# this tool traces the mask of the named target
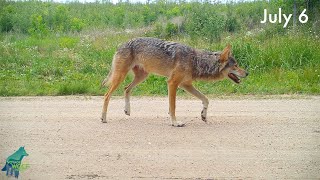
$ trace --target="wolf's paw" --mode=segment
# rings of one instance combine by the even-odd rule
[[[172,125],[172,126],[177,127],[184,127],[185,125],[186,124],[180,121],[175,121],[177,122],[173,122]]]
[[[207,118],[205,116],[201,115],[202,121],[207,122]]]
[[[204,110],[202,110],[201,115],[201,117],[202,121],[207,122],[206,112],[205,114]]]
[[[102,123],[107,123],[107,122],[105,118],[100,118]]]
[[[130,116],[130,110],[124,110],[125,114],[129,116]]]

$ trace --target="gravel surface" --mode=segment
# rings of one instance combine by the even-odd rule
[[[110,103],[107,117],[108,123],[104,124],[100,122],[103,97],[86,97],[68,96],[66,97],[20,97],[0,98],[0,162],[1,168],[5,163],[5,159],[21,146],[25,146],[28,156],[23,159],[23,164],[29,164],[29,168],[20,173],[19,179],[95,179],[229,179],[241,179],[245,178],[254,179],[320,179],[320,96],[308,96],[301,98],[291,98],[274,97],[270,99],[260,98],[241,98],[211,99],[208,111],[208,124],[201,121],[200,114],[202,107],[201,101],[194,99],[177,99],[177,119],[186,122],[186,126],[181,128],[172,127],[168,113],[168,98],[156,97],[132,97],[131,104],[131,116],[126,116],[123,111],[124,99],[119,97],[112,98]],[[0,172],[0,179],[7,179],[4,172]]]

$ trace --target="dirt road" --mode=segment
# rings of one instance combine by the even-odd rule
[[[34,97],[0,98],[0,166],[5,165],[5,159],[21,146],[24,146],[29,156],[25,157],[22,162],[30,167],[20,173],[19,179],[114,179],[230,179],[246,178],[261,179],[287,178],[292,179],[320,178],[320,96],[300,99],[284,99],[280,98],[264,99],[248,98],[235,100],[227,99],[211,99],[208,112],[208,124],[202,122],[200,116],[201,102],[195,99],[178,99],[177,104],[177,117],[187,123],[185,127],[177,128],[170,126],[167,98],[145,98],[133,97],[131,107],[131,117],[126,116],[123,111],[124,103],[124,98],[113,98],[110,103],[107,124],[102,124],[99,119],[102,105],[102,97]],[[0,172],[0,179],[7,179],[4,172]]]

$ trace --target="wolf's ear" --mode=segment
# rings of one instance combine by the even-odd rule
[[[231,55],[231,46],[229,43],[224,49],[220,56],[220,61],[219,59],[220,63],[226,62]]]

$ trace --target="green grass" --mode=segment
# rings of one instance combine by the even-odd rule
[[[142,32],[119,33],[109,30],[105,30],[62,35],[64,36],[52,35],[43,38],[39,38],[16,33],[0,34],[0,85],[0,96],[51,95],[68,95],[75,94],[104,95],[106,88],[100,89],[100,83],[108,73],[114,53],[119,45],[134,37],[143,36]],[[194,41],[187,37],[177,37],[172,40],[181,42],[200,49],[221,50],[228,42],[232,44],[234,55],[241,65],[249,71],[250,75],[238,86],[230,81],[212,82],[195,82],[195,86],[199,88],[205,94],[227,95],[236,94],[311,94],[316,95],[320,93],[320,39],[304,33],[290,33],[268,37],[261,31],[250,35],[240,34],[231,37],[226,36],[218,43],[211,44],[200,40]],[[166,78],[152,75],[133,91],[133,95],[167,95]],[[123,89],[132,79],[132,73],[125,80],[114,94],[123,95]],[[178,94],[184,94],[183,90],[179,90]]]
[[[239,86],[230,81],[214,82],[195,82],[196,86],[206,94],[224,95],[237,94],[253,94],[257,95],[274,94],[320,94],[320,35],[319,10],[320,4],[314,0],[307,3],[303,1],[296,1],[298,15],[304,8],[308,9],[309,22],[304,24],[298,23],[294,30],[291,21],[288,27],[284,29],[282,24],[260,24],[263,13],[263,9],[267,8],[269,13],[277,13],[280,6],[284,13],[292,13],[293,1],[276,1],[268,2],[260,1],[224,4],[192,2],[175,2],[155,1],[149,4],[111,3],[56,3],[36,1],[10,1],[0,0],[0,96],[43,95],[68,95],[72,94],[103,95],[107,88],[100,89],[100,83],[106,76],[110,69],[112,58],[118,46],[132,38],[142,36],[158,37],[180,42],[196,48],[215,51],[223,49],[229,42],[232,46],[234,55],[242,67],[248,70],[250,74]],[[167,95],[166,78],[151,75],[146,81],[134,89],[133,95]],[[122,96],[125,85],[129,84],[133,77],[129,75],[114,94]],[[182,90],[178,90],[179,95],[185,94]]]

